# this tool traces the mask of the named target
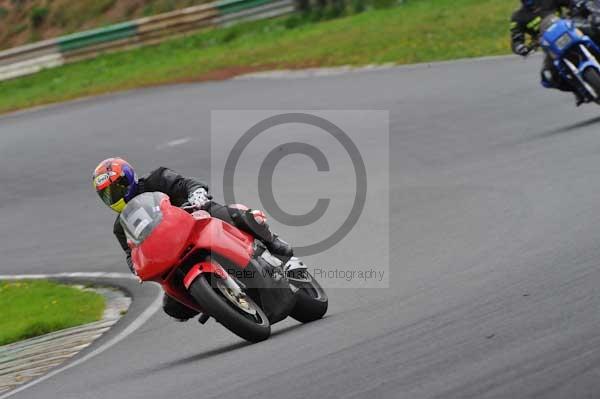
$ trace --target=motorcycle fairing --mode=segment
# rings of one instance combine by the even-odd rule
[[[592,39],[576,28],[570,20],[558,19],[548,30],[543,33],[541,43],[542,48],[551,54],[555,61],[564,57],[573,46],[583,45],[591,48],[595,51],[600,51],[600,49]],[[557,43],[564,35],[568,35],[570,42],[561,48]],[[580,68],[582,71],[584,68]]]
[[[572,22],[564,19],[558,19],[550,28],[543,33],[541,43],[542,47],[549,52],[556,58],[562,58],[570,48],[582,41],[582,35],[578,33],[574,27]],[[557,44],[561,38],[565,37],[566,34],[570,40],[568,44],[562,47]]]
[[[203,273],[213,273],[218,277],[233,278],[245,286],[250,296],[260,304],[271,323],[275,323],[286,318],[296,304],[296,298],[284,274],[283,268],[274,266],[261,257],[253,257],[255,251],[254,240],[252,236],[221,220],[203,215],[191,215],[181,209],[171,206],[170,201],[166,198],[160,202],[161,219],[153,226],[151,233],[137,245],[131,243],[133,258],[137,275],[144,280],[153,280],[161,284],[166,294],[192,309],[203,312],[199,304],[192,298],[187,289]],[[225,269],[229,275],[222,275]]]
[[[214,253],[227,259],[243,269],[249,262],[254,250],[253,249],[254,238],[248,233],[243,232],[234,226],[224,221],[214,218],[197,220],[192,234],[191,241],[194,245],[195,249],[204,249],[212,254]]]
[[[222,279],[227,279],[227,273],[220,265],[213,261],[203,262],[194,265],[188,272],[184,278],[183,281],[185,288],[188,289],[191,285],[201,274],[206,273],[211,273]]]
[[[197,219],[191,218],[196,221],[189,238],[190,246],[185,256],[177,261],[177,265],[182,265],[201,251],[208,258],[213,256],[226,259],[242,271],[248,264],[253,252],[253,239],[250,235],[223,221],[213,218],[205,218]],[[193,281],[203,273],[212,273],[221,278],[229,278],[218,263],[210,261],[204,261],[193,265],[184,276],[184,271],[176,266],[163,281],[159,281],[167,294],[187,306],[199,312],[204,312],[197,302],[189,295],[188,290]]]
[[[132,248],[132,258],[134,262],[136,274],[143,280],[155,280],[167,272],[175,265],[179,263],[182,254],[188,245],[190,236],[194,228],[194,219],[186,212],[179,208],[171,206],[169,199],[166,197],[160,201],[160,209],[162,213],[162,218],[149,236],[138,245],[130,244]]]

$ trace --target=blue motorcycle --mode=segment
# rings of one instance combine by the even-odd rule
[[[586,35],[574,25],[573,21],[559,18],[555,16],[548,16],[542,22],[540,44],[545,53],[550,56],[555,67],[565,81],[569,82],[572,88],[577,91],[588,101],[600,102],[600,62],[600,48]]]

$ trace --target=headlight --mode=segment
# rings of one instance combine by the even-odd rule
[[[571,37],[569,33],[565,33],[557,39],[555,43],[557,48],[561,50],[565,49],[572,41]]]

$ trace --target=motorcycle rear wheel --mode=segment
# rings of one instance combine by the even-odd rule
[[[270,324],[267,317],[257,304],[248,296],[244,296],[243,301],[236,302],[233,296],[229,295],[224,291],[225,287],[219,284],[219,278],[202,275],[193,282],[189,289],[190,294],[201,306],[207,314],[211,316],[226,328],[235,334],[244,339],[251,342],[259,342],[265,340],[270,337],[271,329]]]

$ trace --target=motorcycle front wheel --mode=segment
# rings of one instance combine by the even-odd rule
[[[192,284],[189,289],[191,296],[197,301],[207,314],[211,316],[226,328],[235,334],[244,339],[251,342],[259,342],[265,340],[270,337],[271,329],[270,324],[267,317],[262,310],[249,296],[245,295],[238,297],[231,292],[219,277],[206,275],[201,275]]]
[[[583,73],[583,78],[593,89],[596,93],[597,96],[600,96],[600,72],[596,70],[596,69],[592,67],[588,67]],[[596,102],[600,101],[600,99],[599,98]]]

